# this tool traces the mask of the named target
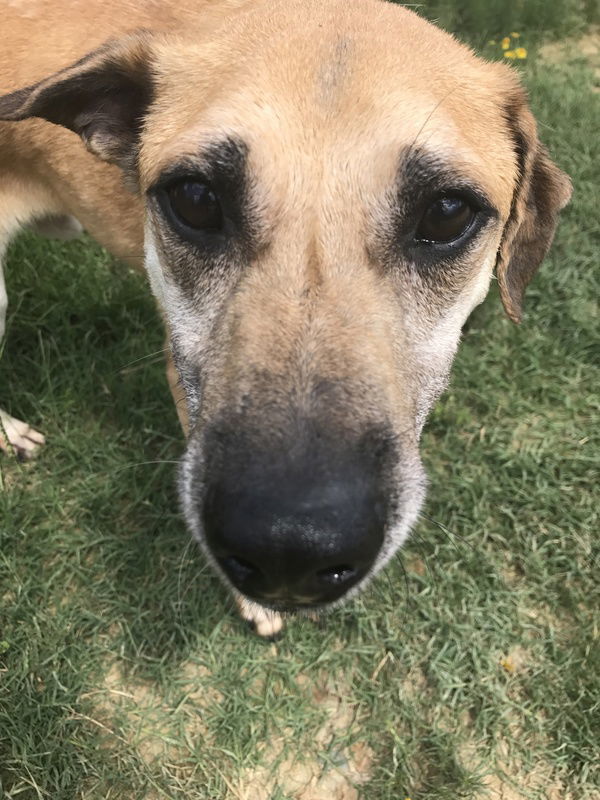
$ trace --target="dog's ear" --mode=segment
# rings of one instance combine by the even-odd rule
[[[507,315],[515,322],[521,321],[524,292],[549,249],[557,226],[559,213],[570,200],[572,189],[570,179],[551,160],[546,149],[538,140],[535,120],[529,109],[525,92],[520,88],[506,108],[506,115],[518,162],[518,174],[509,218],[506,224],[498,254],[496,269],[502,301]]]
[[[72,65],[33,85],[13,92],[0,98],[0,121],[17,121],[37,117],[68,128],[80,135],[88,149],[103,160],[116,164],[129,173],[135,172],[139,137],[145,114],[153,95],[151,56],[151,35],[140,31],[109,42]]]

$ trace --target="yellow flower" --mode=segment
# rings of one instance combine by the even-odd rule
[[[518,59],[523,59],[527,58],[527,52],[526,48],[522,47],[519,47],[514,50],[515,54]]]
[[[501,42],[501,46],[503,50],[507,50],[510,46],[510,37],[504,37]]]
[[[504,57],[511,59],[513,59],[517,58],[516,52],[513,50],[505,50],[504,55]]]
[[[509,656],[500,659],[500,664],[507,672],[511,674],[515,672],[515,665],[512,658]]]
[[[494,39],[490,40],[488,42],[489,45],[494,45],[496,44],[496,40]]]
[[[511,32],[510,35],[511,37],[519,39],[518,38],[520,37],[520,33],[516,32]]]

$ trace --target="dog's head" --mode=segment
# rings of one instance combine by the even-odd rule
[[[151,285],[165,316],[190,411],[191,427],[181,473],[181,491],[188,524],[225,580],[243,594],[273,608],[323,607],[353,592],[386,563],[408,534],[423,500],[425,481],[417,446],[426,415],[445,385],[464,321],[485,295],[495,268],[506,313],[517,322],[524,290],[550,245],[559,212],[571,196],[569,180],[548,158],[514,71],[482,60],[451,37],[403,8],[372,0],[350,3],[344,0],[249,3],[218,25],[173,35],[136,34],[111,43],[61,73],[0,100],[0,118],[14,120],[39,116],[77,131],[94,154],[120,165],[146,200],[146,256]]]

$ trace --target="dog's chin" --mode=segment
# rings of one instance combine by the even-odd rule
[[[278,614],[285,617],[314,617],[326,614],[333,606],[330,604],[318,604],[268,603],[244,595],[244,598],[250,603],[261,608]]]

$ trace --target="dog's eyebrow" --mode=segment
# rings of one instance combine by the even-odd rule
[[[418,200],[430,195],[450,191],[467,192],[475,198],[483,208],[492,213],[497,212],[485,190],[471,177],[465,174],[463,170],[458,169],[438,154],[423,148],[414,146],[405,149],[400,155],[396,177],[397,194],[401,197],[411,198]]]
[[[253,201],[253,183],[248,168],[248,145],[240,138],[229,134],[200,145],[196,152],[188,153],[163,169],[157,180],[148,188],[147,193],[164,222],[165,213],[161,201],[172,183],[185,179],[208,183],[217,195],[226,225],[218,247],[195,248],[194,269],[185,268],[186,259],[171,259],[172,268],[181,263],[184,267],[180,272],[182,281],[187,282],[191,292],[196,284],[198,266],[202,262],[207,269],[212,269],[216,259],[226,256],[237,264],[250,263],[253,255],[262,242],[261,233],[260,214]],[[194,248],[190,241],[174,236],[167,217],[163,230],[171,253],[178,247]]]
[[[200,148],[196,154],[186,156],[175,162],[162,171],[159,177],[150,188],[151,192],[179,178],[191,176],[199,176],[209,181],[217,186],[222,190],[238,191],[246,183],[246,165],[248,153],[247,145],[240,138],[231,136],[216,140]]]

